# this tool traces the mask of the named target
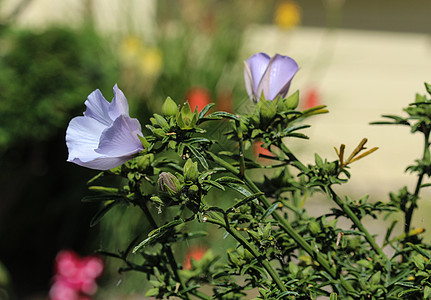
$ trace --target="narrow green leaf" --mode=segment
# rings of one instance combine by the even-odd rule
[[[213,103],[209,103],[211,104],[206,105],[201,111],[199,114],[198,118],[199,120],[203,118],[204,118],[204,117],[208,112],[215,104]]]
[[[193,154],[199,161],[204,168],[204,169],[208,170],[209,167],[207,162],[203,155],[192,145],[188,144],[185,145],[190,149],[190,150]]]
[[[147,238],[140,243],[133,249],[132,253],[135,253],[144,247],[155,241],[166,233],[169,229],[174,227],[184,222],[181,218],[176,220],[172,221],[154,230],[149,233]]]
[[[222,185],[215,181],[209,180],[203,180],[202,183],[205,183],[212,186],[217,188],[223,191],[226,189],[222,186]]]
[[[426,257],[428,260],[431,259],[431,254],[423,249],[417,245],[411,243],[407,243],[407,245],[411,247],[419,253]]]
[[[122,195],[114,194],[100,194],[102,195],[97,195],[87,196],[83,197],[81,201],[85,203],[101,202],[113,200],[113,201],[127,199],[127,198]]]
[[[219,117],[231,119],[237,121],[241,120],[240,119],[238,116],[227,112],[219,111],[217,112],[215,112],[207,116],[206,118]]]
[[[282,299],[286,296],[298,296],[300,295],[296,292],[292,291],[287,291],[280,293],[277,297],[276,299]]]
[[[150,237],[156,234],[165,232],[166,231],[171,228],[185,222],[181,219],[176,219],[152,231],[148,234],[148,237]]]
[[[263,192],[259,192],[251,195],[241,200],[240,202],[236,203],[233,207],[234,209],[239,207],[265,194]]]
[[[157,122],[162,128],[167,129],[169,128],[169,125],[165,118],[162,116],[157,114],[153,114],[153,115]]]
[[[245,183],[241,180],[235,177],[227,176],[222,176],[224,177],[217,178],[215,181],[223,183],[234,183],[243,184]]]
[[[402,297],[407,294],[419,291],[422,289],[419,288],[414,288],[410,289],[403,291],[398,294],[398,297]]]
[[[240,185],[235,183],[227,182],[226,185],[232,189],[238,192],[247,197],[252,195],[252,193],[247,190],[247,189]]]
[[[261,220],[264,220],[265,219],[274,212],[275,209],[279,206],[280,202],[276,202],[272,204],[266,211],[262,217]]]
[[[117,201],[111,200],[109,201],[107,201],[104,205],[94,216],[91,220],[90,223],[90,227],[92,227],[99,223],[102,217],[111,209],[117,204]]]
[[[195,138],[191,138],[184,141],[184,143],[192,144],[201,143],[211,143],[211,141],[209,139],[201,137],[197,137]]]

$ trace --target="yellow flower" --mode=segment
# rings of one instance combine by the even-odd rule
[[[275,20],[274,20],[277,25],[284,29],[288,29],[292,28],[296,26],[300,23],[301,19],[301,10],[300,6],[293,1],[285,1],[280,3],[277,7],[275,14]]]
[[[140,68],[139,68],[142,73],[147,76],[154,76],[158,75],[162,68],[163,61],[161,52],[159,49],[155,48],[146,48],[145,50],[141,52],[139,59],[140,65],[139,63]]]

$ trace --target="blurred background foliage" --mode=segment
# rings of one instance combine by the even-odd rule
[[[427,9],[418,9],[427,0],[419,0],[387,19],[388,11],[398,6],[379,1],[365,0],[360,6],[357,1],[328,0],[272,1],[253,0],[168,0],[150,1],[155,4],[154,30],[147,35],[131,24],[126,31],[110,32],[102,31],[93,23],[97,0],[75,0],[83,4],[82,23],[65,25],[48,24],[38,27],[20,26],[17,21],[36,0],[16,1],[1,0],[0,4],[8,2],[17,3],[11,13],[0,20],[0,170],[0,260],[4,265],[0,270],[0,300],[6,293],[20,299],[45,299],[53,272],[53,263],[56,253],[63,248],[70,248],[82,254],[89,254],[99,247],[110,250],[122,249],[139,233],[146,222],[134,208],[128,207],[114,210],[95,228],[88,227],[97,207],[79,202],[83,196],[88,195],[85,182],[97,173],[66,162],[67,154],[64,138],[66,128],[71,118],[83,114],[85,97],[98,87],[108,101],[112,99],[112,86],[117,83],[129,100],[131,116],[139,118],[144,125],[152,113],[160,110],[163,101],[168,95],[179,104],[187,100],[198,107],[214,101],[217,109],[228,111],[243,109],[242,103],[249,103],[243,85],[243,60],[252,53],[243,53],[244,33],[251,24],[273,25],[276,30],[292,30],[299,25],[333,28],[341,25],[350,28],[423,32],[429,33]],[[109,299],[114,293],[138,293],[135,283],[144,279],[135,274],[117,274],[118,264],[109,261],[99,299]],[[217,253],[218,238],[195,246],[212,249]],[[187,256],[187,249],[175,249],[180,257]],[[406,18],[410,11],[415,11],[416,17]]]

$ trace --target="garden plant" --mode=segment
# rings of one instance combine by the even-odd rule
[[[427,299],[431,297],[431,245],[423,242],[423,228],[413,228],[412,223],[422,189],[431,184],[424,181],[431,175],[430,135],[431,129],[431,98],[417,94],[415,101],[404,109],[404,116],[385,115],[383,120],[372,123],[408,126],[412,133],[421,134],[424,140],[423,156],[406,169],[418,177],[414,191],[405,186],[390,194],[387,202],[370,202],[367,196],[357,199],[337,194],[335,187],[349,181],[351,164],[373,153],[378,147],[366,148],[367,139],[358,139],[359,144],[351,153],[347,153],[345,144],[335,148],[338,159],[332,162],[315,154],[313,164],[304,164],[291,149],[296,139],[309,139],[304,132],[308,118],[328,112],[324,105],[298,111],[299,92],[288,93],[291,82],[298,69],[297,63],[287,56],[257,53],[245,61],[244,78],[249,99],[249,113],[236,114],[222,111],[212,111],[213,103],[199,110],[186,103],[179,105],[168,96],[163,104],[161,113],[153,115],[145,127],[129,115],[129,107],[125,96],[118,86],[114,85],[114,99],[109,103],[98,89],[87,97],[85,115],[72,119],[66,133],[66,141],[69,151],[69,161],[101,172],[88,182],[91,193],[82,201],[99,203],[100,211],[92,218],[91,226],[96,226],[102,217],[109,218],[109,211],[118,205],[139,207],[147,224],[129,245],[117,245],[122,250],[98,249],[98,253],[123,261],[121,272],[144,272],[150,284],[145,296],[158,298],[203,299],[314,299],[322,297],[332,299]],[[192,260],[186,269],[177,250],[184,248],[194,239],[205,239],[210,230],[218,230],[226,248],[220,256],[208,249],[200,260]],[[312,195],[324,196],[331,204],[331,211],[312,218],[305,204]],[[382,236],[371,235],[363,219],[370,218],[392,220]],[[261,155],[265,160],[255,158],[250,150],[258,141],[270,152]],[[108,178],[114,178],[110,185],[99,183]],[[427,93],[431,95],[431,85],[425,84]],[[401,233],[396,226],[398,221],[402,225]]]

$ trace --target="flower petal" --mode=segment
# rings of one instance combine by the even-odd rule
[[[132,158],[131,156],[117,157],[110,157],[104,156],[99,154],[99,157],[95,158],[92,160],[87,161],[83,161],[79,158],[75,158],[75,159],[69,161],[81,166],[97,170],[108,170],[119,166],[126,162]]]
[[[129,108],[127,100],[123,92],[118,88],[118,87],[116,83],[113,89],[114,93],[114,97],[112,101],[109,106],[109,115],[112,119],[113,120],[117,119],[119,116],[123,114],[129,116]]]
[[[143,147],[137,135],[143,136],[141,131],[141,127],[137,119],[133,119],[128,116],[123,114],[118,117],[111,126],[104,131],[101,136],[99,145],[95,152],[109,156],[129,156],[143,150]]]
[[[84,116],[94,119],[107,126],[109,126],[113,121],[109,115],[108,111],[109,109],[109,103],[103,96],[99,89],[97,89],[90,94],[85,102],[87,108],[85,112],[84,111]]]
[[[66,132],[66,142],[69,152],[68,161],[74,161],[74,159],[78,158],[82,161],[90,161],[101,155],[94,151],[98,146],[101,134],[107,127],[106,125],[93,118],[85,117],[74,117],[70,122]]]
[[[296,62],[290,57],[277,54],[271,60],[268,67],[265,72],[259,85],[257,89],[257,94],[259,95],[263,92],[267,100],[274,100],[278,95],[285,96],[290,86],[290,83],[293,77],[298,70],[298,66]]]
[[[257,53],[245,61],[245,66],[244,75],[246,83],[246,88],[249,95],[251,98],[260,98],[260,94],[257,93],[257,89],[265,72],[271,60],[271,59],[267,54],[263,53]],[[252,91],[255,97],[250,96],[250,91]],[[258,101],[258,99],[253,100]]]

